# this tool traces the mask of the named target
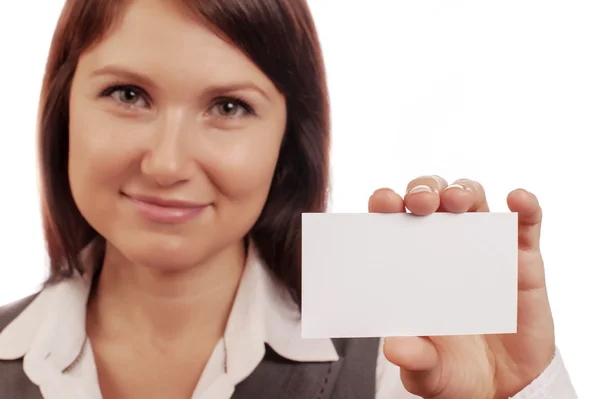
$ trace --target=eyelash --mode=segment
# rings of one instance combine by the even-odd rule
[[[257,116],[254,110],[248,103],[248,102],[237,96],[222,96],[224,97],[219,97],[213,100],[211,107],[226,105],[232,103],[242,108],[245,114],[241,116],[227,116],[217,115],[218,118],[229,119],[238,119],[249,115],[252,116]],[[100,93],[100,97],[107,98],[120,91],[126,92],[128,91],[134,93],[145,101],[149,106],[150,104],[149,97],[143,89],[134,85],[121,84],[117,85],[113,85],[105,89]],[[137,108],[135,105],[127,104],[119,100],[113,99],[118,105],[128,109]]]

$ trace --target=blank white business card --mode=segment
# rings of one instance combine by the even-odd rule
[[[518,237],[517,213],[468,213],[462,214],[438,213],[424,217],[411,214],[358,214],[312,213],[302,215],[302,337],[307,338],[421,336],[516,333],[517,315]]]

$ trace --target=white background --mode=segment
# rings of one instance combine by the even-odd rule
[[[311,0],[311,4],[324,48],[333,106],[333,212],[365,212],[369,195],[379,186],[390,186],[403,192],[409,180],[420,175],[436,173],[450,180],[463,177],[477,179],[485,185],[493,211],[507,211],[505,196],[514,188],[523,187],[539,195],[545,214],[542,246],[559,345],[581,398],[597,398],[600,351],[600,301],[598,248],[600,244],[599,188],[600,78],[600,2],[593,0],[506,0],[501,2],[442,0],[429,1],[383,0],[357,1],[343,0]],[[35,127],[38,98],[47,49],[64,0],[37,0],[35,6],[25,1],[2,2],[0,6],[0,110],[2,143],[0,147],[0,248],[3,258],[0,264],[0,303],[6,303],[33,292],[46,274],[46,259],[40,224],[35,159]]]

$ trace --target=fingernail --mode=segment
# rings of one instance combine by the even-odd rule
[[[417,185],[419,186],[415,186],[411,191],[410,189],[409,194],[413,194],[421,192],[427,192],[431,193],[433,192],[431,188],[429,186],[425,185]]]
[[[454,188],[456,188],[464,191],[465,189],[466,191],[466,187],[460,184],[455,183],[455,184],[448,185],[444,191]]]
[[[372,195],[379,194],[377,193],[384,192],[390,192],[395,193],[393,189],[385,187],[383,187],[375,190]]]

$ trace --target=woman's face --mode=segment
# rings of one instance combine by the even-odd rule
[[[108,246],[133,262],[161,269],[169,269],[193,266],[231,245],[237,245],[258,218],[267,198],[286,124],[285,100],[268,78],[240,51],[166,1],[156,0],[135,0],[128,9],[121,24],[101,42],[82,55],[75,74],[70,96],[69,147],[69,177],[73,195],[79,210],[94,229],[108,241]]]

